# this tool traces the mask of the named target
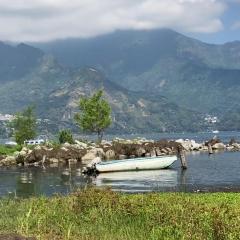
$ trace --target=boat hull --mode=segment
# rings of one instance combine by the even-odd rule
[[[121,160],[103,162],[96,164],[96,170],[101,173],[102,172],[115,172],[126,171],[147,170],[164,169],[169,167],[170,166],[177,160],[177,156],[165,156],[163,157],[158,157],[140,158]]]

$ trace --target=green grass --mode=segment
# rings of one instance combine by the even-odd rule
[[[19,146],[6,147],[8,146],[0,145],[0,155],[11,155],[15,152],[18,151],[20,151],[22,147],[18,145]]]
[[[22,200],[0,200],[0,233],[18,233],[27,236],[35,236],[39,239],[71,239],[75,240],[80,239],[101,239],[106,240],[115,239],[119,240],[134,239],[152,240],[159,239],[197,239],[201,240],[208,239],[221,240],[230,239],[240,239],[240,194],[229,193],[203,194],[166,193],[152,194],[145,194],[131,195],[119,194],[106,190],[102,190],[90,189],[90,190],[65,197],[58,196],[50,198],[45,197]]]

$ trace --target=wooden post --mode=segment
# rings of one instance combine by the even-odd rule
[[[182,167],[182,169],[187,169],[187,164],[185,152],[182,148],[183,147],[178,146],[177,151],[178,149],[178,155],[180,159]]]
[[[208,146],[208,150],[209,154],[213,154],[213,150],[211,144],[209,142]]]

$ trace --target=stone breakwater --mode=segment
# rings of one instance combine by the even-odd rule
[[[173,141],[164,140],[156,141],[143,139],[131,140],[116,139],[112,141],[104,141],[100,144],[90,143],[86,143],[75,141],[75,144],[70,144],[66,143],[60,146],[55,146],[50,143],[43,145],[38,145],[33,148],[23,147],[21,151],[15,153],[11,156],[0,156],[0,166],[22,165],[24,166],[35,165],[65,163],[73,163],[80,162],[83,164],[89,164],[93,159],[99,158],[104,161],[113,160],[121,160],[129,158],[162,156],[169,155],[176,155],[180,148],[186,152],[197,151],[203,151],[207,152],[209,149],[209,145],[211,146],[213,151],[240,151],[240,144],[233,140],[231,140],[228,145],[223,143],[218,139],[212,139],[202,143],[198,143],[193,140],[185,140],[181,139]]]

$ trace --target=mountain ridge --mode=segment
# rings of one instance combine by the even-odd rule
[[[240,42],[237,41],[219,45],[205,43],[195,39],[190,38],[171,30],[163,29],[165,30],[133,31],[118,31],[114,33],[88,39],[83,39],[62,40],[58,42],[51,43],[40,46],[44,50],[54,55],[61,63],[74,67],[82,67],[90,65],[104,72],[110,80],[130,90],[147,91],[151,94],[156,93],[165,96],[174,102],[178,102],[181,106],[202,112],[218,114],[220,115],[235,103],[240,100],[235,92],[240,90],[239,78],[240,74]]]
[[[21,109],[28,104],[33,103],[40,105],[39,112],[43,118],[51,116],[55,123],[58,119],[65,126],[72,126],[73,124],[68,117],[69,112],[64,110],[70,108],[73,113],[76,109],[76,101],[85,91],[89,95],[100,86],[107,89],[106,95],[118,117],[119,125],[114,125],[117,130],[124,129],[128,131],[153,131],[191,131],[206,130],[209,126],[203,122],[204,115],[209,114],[219,117],[220,121],[215,127],[220,129],[240,129],[240,123],[234,123],[238,117],[240,97],[238,93],[240,89],[240,43],[236,42],[220,45],[207,44],[167,29],[163,30],[139,31],[122,31],[90,39],[62,40],[60,45],[56,42],[43,45],[41,50],[24,44],[20,44],[17,48],[9,47],[17,51],[19,47],[23,52],[22,59],[32,53],[29,59],[34,59],[33,65],[27,65],[23,73],[9,71],[9,76],[15,76],[4,81],[0,75],[1,88],[0,93],[0,111],[10,113]],[[113,99],[122,105],[115,107]],[[95,83],[97,79],[102,82],[102,86]],[[15,67],[21,70],[21,63]],[[25,90],[26,85],[30,87],[30,91]],[[88,72],[96,72],[97,77]],[[117,92],[118,99],[113,98]],[[143,111],[143,106],[147,107]],[[229,111],[229,116],[225,115]]]
[[[90,68],[72,69],[58,63],[54,57],[50,55],[43,55],[38,61],[38,65],[33,67],[23,76],[2,82],[0,90],[0,113],[14,113],[29,105],[35,105],[39,118],[43,119],[43,123],[46,129],[56,133],[63,128],[70,128],[77,132],[79,130],[73,120],[75,114],[78,110],[78,102],[81,96],[90,96],[95,91],[103,88],[105,92],[105,97],[109,102],[113,110],[113,125],[109,132],[121,132],[130,133],[156,131],[179,131],[200,129],[203,124],[203,114],[180,107],[170,101],[165,97],[155,94],[150,96],[143,91],[139,92],[128,90],[111,81],[102,73],[98,69]],[[26,49],[31,50],[31,46],[20,46]],[[192,119],[196,120],[191,124]],[[197,122],[197,118],[202,120]],[[181,116],[181,120],[177,119]]]

